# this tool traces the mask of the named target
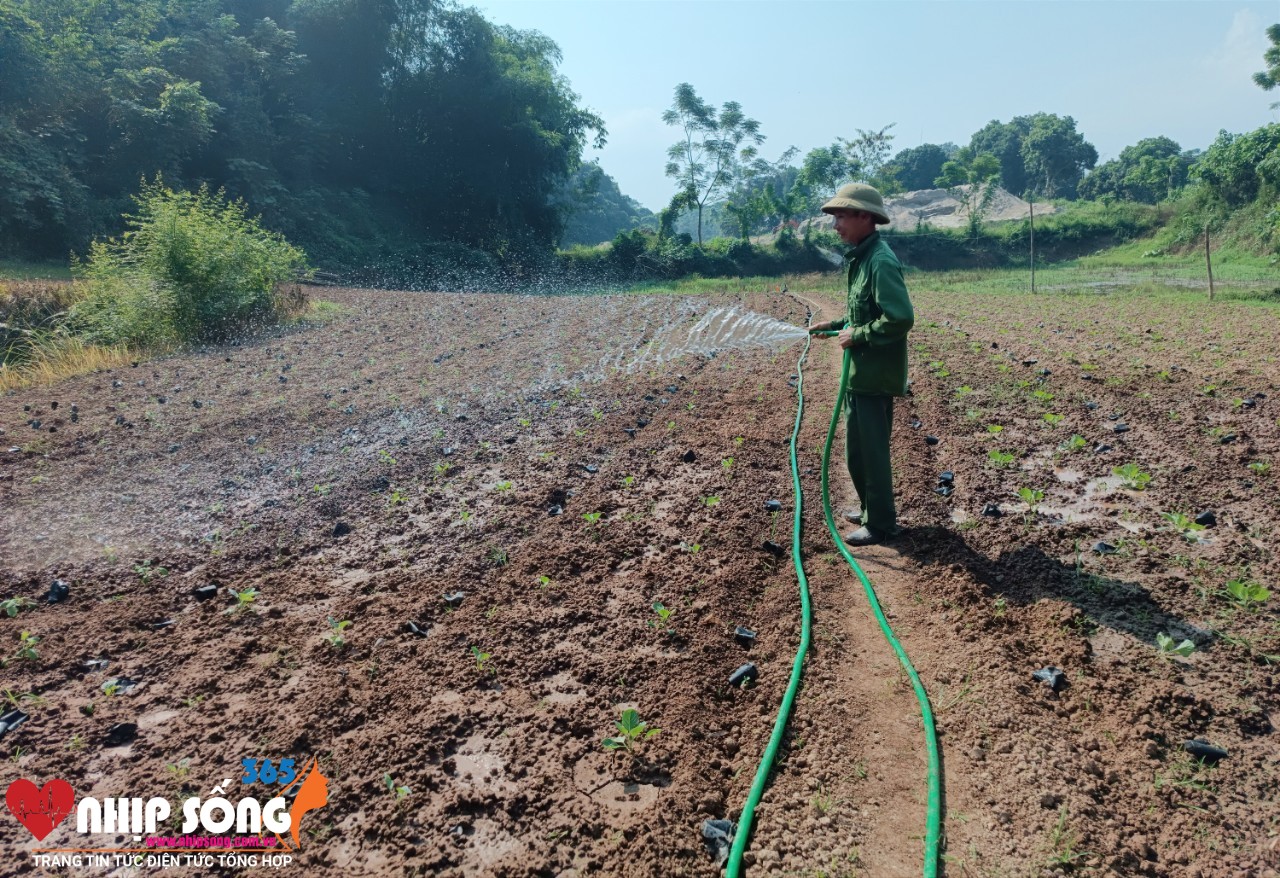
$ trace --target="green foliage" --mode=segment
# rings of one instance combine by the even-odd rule
[[[666,225],[684,209],[696,209],[698,216],[698,244],[702,245],[702,216],[705,205],[729,187],[739,172],[740,163],[755,159],[756,149],[765,139],[759,131],[759,122],[746,116],[738,102],[726,102],[720,110],[702,100],[689,83],[681,83],[676,87],[672,105],[662,115],[663,123],[681,129],[681,139],[669,148],[666,175],[676,179],[679,189],[665,213],[669,218]]]
[[[1225,586],[1224,593],[1227,598],[1242,608],[1248,609],[1266,602],[1271,596],[1270,590],[1261,585],[1250,580],[1231,580]]]
[[[1194,653],[1196,646],[1191,640],[1185,639],[1177,643],[1168,634],[1161,632],[1156,635],[1156,644],[1161,655],[1169,657],[1176,656],[1186,657]]]
[[[996,467],[1003,468],[1012,465],[1016,458],[1013,453],[1005,452],[995,449],[988,451],[988,458]]]
[[[1028,505],[1030,512],[1034,514],[1038,506],[1045,499],[1045,493],[1043,490],[1026,487],[1020,487],[1017,493],[1020,499]]]
[[[394,796],[397,800],[402,799],[412,794],[411,788],[405,785],[398,784],[390,773],[385,773],[383,779],[383,783],[388,792]]]
[[[1204,530],[1205,526],[1197,523],[1186,515],[1178,512],[1160,512],[1161,517],[1170,522],[1171,527],[1185,538],[1194,542],[1200,540],[1199,532]]]
[[[469,648],[478,670],[483,673],[496,674],[496,670],[491,665],[492,654],[487,652],[482,651],[479,647],[473,645]]]
[[[1099,166],[1082,181],[1079,187],[1079,197],[1094,200],[1109,198],[1153,204],[1172,197],[1187,184],[1191,167],[1195,159],[1194,154],[1182,151],[1178,143],[1167,137],[1142,138],[1138,143],[1123,149],[1118,157]]]
[[[260,593],[256,588],[249,587],[238,591],[234,589],[229,589],[237,602],[230,608],[224,612],[231,615],[247,612],[253,612],[253,605]]]
[[[26,597],[20,596],[0,601],[0,611],[10,618],[16,617],[22,609],[31,609],[37,606],[36,602]]]
[[[637,711],[632,708],[622,711],[621,718],[614,723],[620,734],[602,739],[602,746],[609,751],[625,750],[628,754],[635,755],[637,745],[641,742],[659,734],[661,730],[657,728],[650,728],[647,722],[641,721]]]
[[[195,193],[171,191],[158,180],[145,184],[136,200],[140,212],[129,217],[129,230],[120,239],[93,243],[88,261],[78,268],[88,287],[88,295],[73,307],[70,324],[94,342],[148,347],[227,338],[253,324],[269,324],[297,309],[300,300],[281,291],[305,268],[304,254],[248,217],[245,203],[228,201],[221,192],[211,195],[205,186]]]
[[[331,647],[340,649],[346,646],[346,641],[342,634],[342,632],[353,624],[350,620],[338,620],[329,615],[327,622],[332,632],[325,638]]]
[[[1121,486],[1129,490],[1140,491],[1145,490],[1152,478],[1150,474],[1144,471],[1135,463],[1130,462],[1112,469],[1113,475],[1121,477]]]

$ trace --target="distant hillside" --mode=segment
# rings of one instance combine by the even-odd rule
[[[566,215],[565,228],[560,240],[560,246],[593,245],[612,240],[619,231],[629,231],[634,228],[657,228],[657,218],[652,212],[621,192],[616,182],[595,163],[588,163],[579,168],[566,184],[560,194],[560,200]]]

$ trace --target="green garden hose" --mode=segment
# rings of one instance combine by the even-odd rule
[[[823,451],[821,475],[822,501],[826,523],[838,548],[862,583],[868,602],[876,617],[882,632],[911,680],[921,711],[925,734],[927,755],[927,810],[923,878],[936,878],[939,855],[941,826],[941,791],[940,760],[933,717],[927,694],[905,651],[894,635],[868,577],[847,548],[839,532],[830,506],[828,468],[831,448],[843,403],[850,365],[850,352],[845,350],[838,394]],[[802,501],[796,446],[803,410],[803,365],[812,342],[807,340],[797,365],[797,415],[790,442],[790,456],[795,497],[792,555],[799,582],[802,610],[801,641],[793,663],[792,673],[770,738],[739,820],[726,869],[726,878],[737,878],[750,833],[755,809],[762,795],[775,760],[799,685],[802,667],[810,645],[811,607],[808,584],[801,561],[800,536]],[[835,336],[836,331],[820,331],[814,335]]]

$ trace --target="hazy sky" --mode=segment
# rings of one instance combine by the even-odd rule
[[[1241,133],[1280,119],[1270,105],[1280,99],[1280,92],[1264,93],[1250,78],[1263,67],[1266,26],[1280,21],[1280,2],[1023,0],[1018,2],[799,0],[482,0],[473,3],[491,22],[540,31],[558,42],[564,57],[560,69],[587,106],[605,119],[609,144],[595,155],[625,193],[655,211],[666,204],[675,188],[664,174],[666,148],[676,140],[676,130],[660,122],[678,83],[688,81],[709,104],[737,100],[768,136],[761,153],[772,160],[790,145],[804,151],[895,122],[894,151],[927,142],[965,144],[985,123],[1043,111],[1076,118],[1078,129],[1106,160],[1146,136],[1167,135],[1186,148],[1206,148],[1222,129]]]

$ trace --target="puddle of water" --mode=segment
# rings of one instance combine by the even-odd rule
[[[500,744],[492,739],[476,734],[467,739],[453,756],[455,767],[454,777],[459,781],[486,790],[493,791],[514,789],[514,783],[505,776],[505,760],[494,751]]]
[[[1071,484],[1077,483],[1083,479],[1083,475],[1080,471],[1064,468],[1056,468],[1053,473],[1061,482]]]
[[[462,866],[463,875],[467,878],[478,878],[493,874],[493,867],[506,856],[523,850],[524,846],[520,840],[488,818],[478,818],[473,824],[470,842],[471,854],[477,862],[464,862]]]

